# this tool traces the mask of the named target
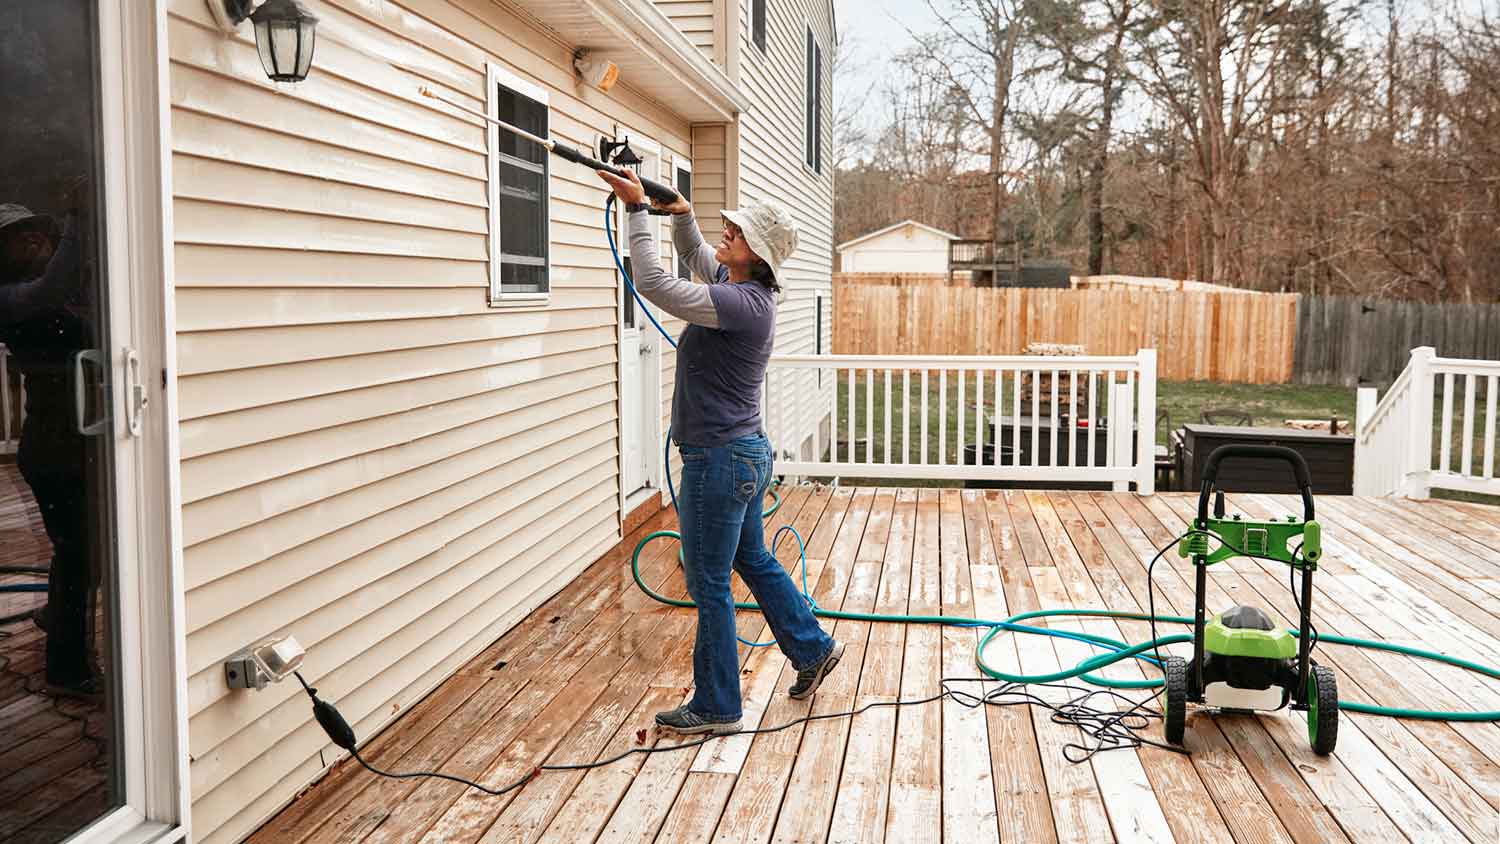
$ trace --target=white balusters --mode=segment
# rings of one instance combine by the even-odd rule
[[[773,356],[765,385],[767,423],[775,427],[779,451],[793,456],[779,465],[789,475],[819,478],[857,477],[974,480],[1088,481],[1141,486],[1141,466],[1131,458],[1130,434],[1146,423],[1128,417],[1139,404],[1123,403],[1098,389],[1098,378],[1111,388],[1147,391],[1143,366],[1151,358],[1145,354],[1115,358],[1069,358],[1061,368],[1035,357],[950,358],[855,356]],[[1099,463],[1094,451],[1101,418],[1119,431],[1109,442],[1111,458]],[[817,397],[820,383],[827,397]],[[825,369],[832,379],[821,380]]]

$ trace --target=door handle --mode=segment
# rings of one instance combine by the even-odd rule
[[[146,388],[141,378],[141,367],[139,355],[133,348],[126,347],[124,351],[127,385],[126,416],[129,434],[133,437],[140,437],[142,429],[144,414],[149,402]]]
[[[108,429],[108,402],[103,402],[104,412],[99,419],[91,423],[87,422],[87,393],[84,366],[86,360],[103,370],[103,358],[99,349],[80,350],[74,354],[72,372],[73,376],[76,423],[77,432],[83,436],[98,436]]]

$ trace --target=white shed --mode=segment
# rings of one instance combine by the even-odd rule
[[[958,239],[957,235],[908,219],[843,243],[837,247],[840,256],[842,272],[893,273],[945,273],[948,268],[948,245],[950,241]]]

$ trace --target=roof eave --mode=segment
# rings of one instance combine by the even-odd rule
[[[681,115],[693,122],[730,122],[748,107],[748,99],[720,68],[698,50],[650,0],[581,0],[595,18],[619,34],[623,43],[641,51],[655,61],[668,78],[664,80],[629,80],[629,87],[651,97],[661,85],[674,85],[693,94],[702,107]]]

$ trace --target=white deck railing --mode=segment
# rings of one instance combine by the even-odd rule
[[[766,382],[765,416],[768,430],[782,452],[777,471],[794,476],[1052,482],[1102,482],[1124,491],[1133,483],[1141,494],[1154,493],[1156,398],[1156,350],[1143,350],[1134,356],[1104,357],[775,356],[771,359]],[[810,447],[793,448],[777,432],[795,431],[808,417],[814,420]]]
[[[1378,402],[1375,388],[1358,390],[1354,492],[1358,495],[1427,498],[1434,488],[1500,495],[1500,478],[1495,475],[1498,388],[1500,384],[1500,362],[1439,358],[1431,346],[1414,349],[1407,367]],[[1479,396],[1483,395],[1483,412],[1480,416]],[[1462,403],[1456,406],[1461,389]]]

